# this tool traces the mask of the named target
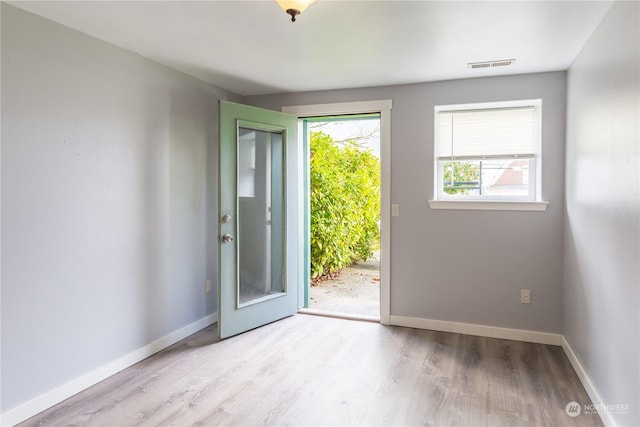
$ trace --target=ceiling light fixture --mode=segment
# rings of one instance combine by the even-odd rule
[[[317,0],[276,0],[280,6],[287,14],[291,15],[291,21],[294,22],[296,21],[296,16],[307,10],[305,9]]]

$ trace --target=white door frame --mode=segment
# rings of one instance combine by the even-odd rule
[[[294,115],[299,118],[354,114],[379,113],[380,117],[381,172],[381,236],[380,247],[381,254],[380,277],[380,322],[385,325],[390,325],[390,252],[391,180],[390,168],[391,140],[391,116],[392,100],[374,100],[370,101],[291,106],[282,107],[282,112]]]

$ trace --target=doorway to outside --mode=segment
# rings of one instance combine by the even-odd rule
[[[380,127],[380,173],[381,179],[380,188],[380,251],[379,316],[368,316],[356,315],[339,317],[350,317],[365,320],[378,321],[384,325],[390,325],[392,318],[391,314],[390,251],[391,229],[391,176],[390,172],[391,136],[391,120],[392,100],[388,99],[334,103],[284,106],[281,111],[296,116],[299,120],[299,134],[304,136],[308,133],[304,119],[322,117],[349,116],[374,113],[379,115]],[[308,141],[303,137],[302,142],[299,146],[298,157],[300,165],[298,179],[304,184],[303,198],[300,207],[301,214],[298,219],[300,240],[298,245],[300,256],[304,261],[298,264],[298,274],[300,286],[299,298],[299,311],[314,314],[325,314],[310,308],[310,285],[311,280],[310,265],[310,217],[309,200],[310,188],[309,165],[310,153]]]
[[[305,118],[303,122],[304,132],[309,151],[309,274],[305,307],[329,314],[339,313],[348,316],[367,316],[378,319],[380,315],[380,248],[381,174],[380,113]]]

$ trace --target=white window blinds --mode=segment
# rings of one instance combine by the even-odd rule
[[[536,107],[532,106],[520,107],[470,110],[448,111],[438,111],[438,160],[457,160],[485,158],[533,158],[537,151],[538,129]]]

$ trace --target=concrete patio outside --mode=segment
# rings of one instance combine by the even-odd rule
[[[310,288],[310,308],[319,310],[342,313],[372,316],[380,316],[380,254],[377,250],[373,256],[366,261],[357,263],[341,271],[338,277],[320,282]]]

